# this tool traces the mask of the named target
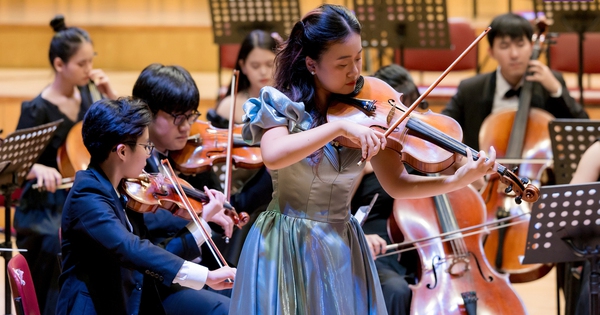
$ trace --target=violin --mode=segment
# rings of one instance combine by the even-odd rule
[[[174,215],[181,217],[188,220],[192,218],[181,197],[176,192],[175,185],[169,178],[165,178],[162,174],[147,174],[147,173],[137,178],[131,178],[122,180],[119,187],[121,192],[127,196],[126,206],[134,211],[142,213],[149,212],[155,212],[159,207],[169,211]],[[196,189],[186,181],[176,176],[174,178],[183,189],[194,209],[201,212],[203,205],[209,202],[209,197],[203,192]],[[225,212],[233,221],[238,228],[242,228],[249,220],[249,215],[244,212],[238,214],[232,206],[227,202],[224,203]]]
[[[534,82],[525,80],[523,84],[519,98],[519,105],[517,109],[510,109],[491,114],[484,120],[481,126],[479,136],[479,143],[481,148],[495,147],[498,157],[523,162],[510,165],[511,169],[520,176],[525,176],[539,183],[549,166],[545,163],[532,163],[531,160],[552,161],[551,143],[548,127],[550,121],[554,120],[554,116],[543,109],[531,108],[531,102]],[[509,227],[492,231],[485,240],[485,249],[486,255],[498,271],[509,274],[511,282],[518,283],[536,280],[547,274],[552,268],[553,264],[521,264],[520,257],[524,255],[529,224],[529,217],[520,217],[512,221],[520,223]],[[529,206],[512,204],[512,198],[502,191],[502,187],[495,177],[491,177],[482,194],[485,200],[488,213],[487,217],[489,222],[505,218],[518,213],[531,213]],[[546,24],[541,20],[537,25],[538,32],[534,34],[531,60],[537,60],[544,48]]]
[[[217,163],[223,162],[227,160],[228,129],[217,128],[208,122],[198,120],[191,125],[190,136],[186,145],[182,150],[170,152],[170,156],[173,160],[176,169],[186,175],[193,175],[207,170]],[[263,163],[259,145],[251,146],[244,142],[241,136],[242,129],[242,125],[236,125],[233,130],[233,140],[232,157],[234,165],[239,168],[254,169],[262,167]]]
[[[394,150],[400,154],[400,160],[417,170],[424,173],[437,173],[449,168],[456,160],[459,155],[467,156],[467,149],[471,151],[473,158],[477,159],[478,152],[462,143],[462,130],[459,124],[452,118],[448,116],[434,113],[430,111],[423,113],[413,113],[389,132],[386,149]],[[351,95],[344,95],[336,96],[337,101],[328,107],[327,116],[327,121],[334,121],[340,119],[349,120],[361,125],[380,130],[386,130],[402,115],[408,110],[400,100],[400,94],[385,82],[373,77],[361,77],[357,82],[356,92]],[[528,178],[519,178],[503,165],[496,163],[499,180],[514,192],[516,201],[520,203],[521,201],[534,202],[539,198],[539,189],[531,184]],[[346,138],[339,136],[336,140],[343,146],[354,148],[359,147]]]
[[[392,214],[388,220],[388,228],[390,239],[394,242],[401,240],[412,241],[430,238],[428,241],[415,243],[420,262],[417,273],[417,284],[409,286],[412,290],[411,315],[423,312],[434,314],[527,314],[525,307],[506,276],[498,273],[491,267],[484,254],[482,246],[483,233],[477,233],[470,235],[461,233],[458,229],[477,225],[485,221],[486,209],[482,198],[470,185],[450,193],[429,198],[395,200]],[[435,236],[441,234],[447,235],[444,239]],[[482,227],[473,232],[483,232]]]

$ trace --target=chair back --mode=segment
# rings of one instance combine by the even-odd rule
[[[579,44],[578,35],[574,33],[561,33],[555,40],[555,44],[550,45],[549,50],[549,54],[550,58],[549,63],[551,69],[563,72],[568,72],[577,73],[579,70]],[[600,33],[585,33],[583,44],[583,73],[600,73],[600,60],[596,55],[600,48]]]
[[[451,46],[449,49],[420,49],[408,48],[404,49],[404,67],[409,70],[424,71],[445,71],[449,65],[477,38],[475,31],[466,20],[457,18],[448,18],[450,42]],[[479,73],[478,62],[478,52],[476,46],[472,51],[467,54],[452,70],[474,70]],[[398,49],[395,52],[395,62],[400,65],[400,53]]]
[[[222,86],[221,75],[223,69],[234,69],[236,65],[237,59],[241,45],[242,44],[223,44],[219,46],[219,67],[218,71],[219,81],[219,86]]]
[[[8,277],[16,310],[18,314],[29,315],[39,315],[40,312],[34,285],[31,277],[31,273],[27,262],[25,258],[22,254],[18,254],[11,258],[7,265]]]

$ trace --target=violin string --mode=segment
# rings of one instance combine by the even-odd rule
[[[466,156],[467,149],[471,151],[473,157],[477,156],[479,152],[463,143],[449,136],[432,126],[413,117],[408,120],[406,127],[425,136],[428,136],[428,140],[434,143],[437,141],[439,146],[451,152],[457,152],[464,156]],[[506,167],[496,162],[498,173],[504,175],[508,171]],[[520,181],[516,182],[521,190],[525,190]]]
[[[170,166],[169,161],[165,159],[161,165],[166,175],[171,181],[176,192],[182,200],[192,219],[201,232],[211,252],[216,259],[216,260],[220,268],[227,265],[227,264],[216,248],[215,244],[212,242],[212,238],[208,235],[208,231],[205,229],[198,216],[194,210],[191,204],[185,195],[180,191],[179,184],[172,176],[171,172],[172,170]],[[165,163],[169,165],[168,169]]]
[[[378,255],[376,257],[384,257],[412,250],[417,249],[416,243],[423,247],[437,244],[437,242],[421,243],[424,242],[431,241],[438,238],[442,238],[460,231],[461,235],[460,237],[463,238],[483,233],[484,232],[505,228],[518,224],[527,223],[527,221],[521,221],[509,222],[502,225],[498,225],[491,227],[490,226],[507,221],[526,215],[530,215],[530,213],[521,213],[513,216],[487,223],[482,224],[462,229],[458,231],[454,231],[434,236],[406,242],[387,245],[386,249],[398,248],[404,245],[416,245],[414,246],[395,250]],[[461,232],[480,228],[485,228],[483,229],[463,234]],[[441,240],[442,243],[453,240],[455,238],[446,238]]]

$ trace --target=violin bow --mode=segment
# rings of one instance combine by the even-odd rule
[[[217,261],[220,267],[228,266],[227,262],[219,251],[216,245],[213,241],[210,234],[205,228],[188,198],[180,184],[175,178],[176,175],[169,162],[167,158],[160,161],[163,168],[165,176],[170,180],[173,184],[174,189],[184,204],[184,206],[188,211],[193,221],[201,232],[211,252]]]
[[[224,189],[224,194],[227,201],[230,201],[231,194],[232,168],[233,161],[232,157],[233,143],[233,131],[235,123],[236,96],[238,86],[239,70],[233,70],[231,85],[231,106],[229,115],[228,136],[228,141],[226,157],[226,167]]]
[[[458,230],[450,231],[437,235],[414,240],[386,245],[386,253],[377,255],[377,257],[383,257],[392,255],[415,249],[416,247],[401,248],[408,245],[414,245],[418,243],[425,242],[440,238],[444,238],[441,243],[483,233],[492,230],[507,228],[507,227],[518,224],[527,223],[527,221],[519,221],[509,222],[508,221],[524,216],[531,215],[528,211],[493,221],[466,227]],[[431,246],[437,243],[424,243],[420,246]],[[455,234],[461,234],[457,236],[448,238],[443,237],[454,235]],[[507,221],[508,223],[501,225],[498,223],[503,223]],[[480,228],[485,228],[481,230],[473,231]],[[462,233],[469,231],[471,232],[464,234]],[[487,227],[497,225],[490,228]]]
[[[464,57],[468,54],[491,29],[492,28],[488,26],[457,58],[432,84],[418,99],[413,102],[413,103],[394,124],[388,128],[384,134],[386,138],[397,128],[399,124],[407,118],[411,113],[422,101],[447,75]]]

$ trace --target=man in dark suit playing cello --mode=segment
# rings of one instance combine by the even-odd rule
[[[459,85],[457,92],[441,112],[452,117],[460,124],[464,132],[464,143],[477,150],[479,149],[478,137],[482,123],[488,115],[504,109],[514,109],[518,107],[520,90],[524,80],[533,81],[531,106],[545,110],[557,118],[588,118],[587,114],[581,105],[577,103],[570,95],[561,74],[551,70],[539,60],[531,60],[534,45],[532,41],[533,29],[530,23],[521,16],[512,13],[508,13],[495,17],[491,24],[491,29],[487,36],[490,45],[489,52],[490,56],[498,62],[498,68],[492,72],[478,75],[462,81]]]

